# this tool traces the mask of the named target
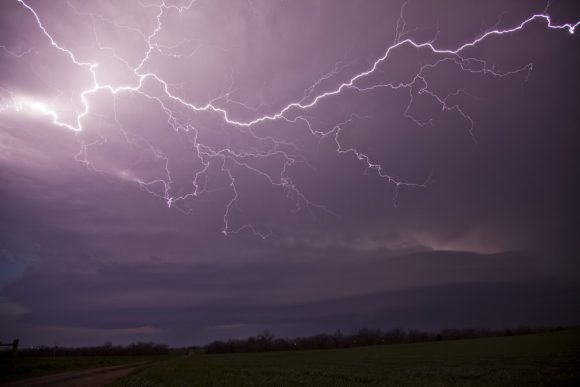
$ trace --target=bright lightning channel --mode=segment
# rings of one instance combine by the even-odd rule
[[[440,48],[432,41],[418,42],[410,38],[401,39],[409,32],[404,31],[403,5],[397,27],[395,41],[365,70],[356,74],[332,89],[317,94],[313,92],[325,79],[337,76],[340,68],[338,63],[332,72],[323,76],[306,90],[301,100],[289,103],[273,114],[262,115],[246,121],[235,120],[225,108],[217,106],[215,102],[221,98],[229,98],[229,92],[202,105],[196,105],[171,92],[169,83],[155,73],[142,71],[154,52],[164,55],[164,48],[153,41],[163,28],[162,20],[168,10],[184,13],[194,5],[194,0],[182,6],[168,5],[163,0],[160,4],[140,5],[157,9],[154,29],[147,35],[137,30],[147,45],[146,51],[138,65],[134,68],[120,58],[134,76],[135,84],[117,87],[97,82],[98,63],[80,61],[73,52],[57,42],[50,33],[33,7],[23,0],[17,0],[33,17],[38,28],[54,48],[66,55],[73,64],[85,69],[90,75],[92,81],[90,87],[80,93],[82,108],[77,114],[73,124],[60,119],[58,112],[43,102],[30,99],[14,99],[13,108],[17,111],[32,111],[49,117],[54,125],[76,132],[82,131],[84,118],[91,112],[88,96],[103,90],[114,96],[123,93],[137,93],[142,96],[156,101],[167,116],[169,125],[175,130],[185,130],[194,133],[193,145],[204,168],[196,173],[193,183],[194,191],[179,197],[170,196],[172,180],[167,157],[150,146],[156,157],[165,161],[166,178],[147,182],[132,177],[144,190],[164,199],[170,208],[180,201],[198,196],[204,192],[202,177],[207,171],[212,160],[221,160],[221,170],[228,176],[233,196],[225,208],[223,233],[228,234],[248,230],[264,238],[269,234],[260,232],[250,223],[236,228],[230,226],[229,217],[238,200],[236,179],[229,163],[242,167],[265,178],[272,184],[292,194],[300,208],[300,202],[310,209],[326,210],[321,206],[313,203],[306,198],[287,175],[287,167],[299,161],[297,156],[281,149],[281,145],[294,145],[279,141],[270,136],[259,136],[250,129],[260,122],[280,120],[291,123],[305,123],[311,134],[319,138],[330,136],[336,144],[336,151],[340,154],[352,154],[370,170],[374,170],[379,177],[395,185],[395,197],[399,186],[425,186],[426,182],[421,184],[404,182],[388,174],[382,165],[372,160],[370,156],[352,147],[347,147],[340,143],[339,134],[345,124],[365,118],[352,114],[348,120],[324,131],[314,129],[309,120],[302,115],[291,119],[286,116],[292,111],[303,111],[312,108],[324,99],[341,94],[346,89],[363,92],[380,88],[409,89],[410,100],[404,115],[419,125],[430,125],[430,120],[418,120],[409,113],[413,98],[413,86],[422,85],[418,93],[430,96],[443,110],[456,111],[467,123],[472,134],[474,123],[470,116],[457,105],[449,105],[449,98],[461,94],[468,94],[463,90],[458,90],[445,96],[438,95],[430,90],[424,71],[445,62],[454,63],[460,70],[502,77],[522,71],[531,72],[532,63],[511,72],[500,73],[489,67],[484,60],[462,56],[463,52],[489,38],[518,32],[532,22],[543,22],[548,29],[565,30],[573,35],[580,23],[555,24],[546,12],[532,15],[514,27],[503,29],[494,28],[454,48]],[[164,98],[194,112],[209,112],[219,115],[227,125],[250,128],[249,135],[258,140],[268,140],[272,142],[272,147],[269,151],[241,153],[228,148],[217,149],[198,142],[197,131],[193,126],[179,124],[179,120],[161,97],[149,95],[143,88],[145,80],[153,80],[162,86]],[[417,49],[427,49],[441,58],[430,64],[424,65],[410,82],[380,83],[364,87],[358,85],[361,80],[375,73],[381,63],[385,62],[398,47],[411,46]],[[274,155],[283,156],[284,163],[279,175],[273,176],[245,162],[247,157],[270,157]],[[97,18],[120,28],[136,28],[118,25],[98,14],[80,12],[69,4],[77,14]],[[78,155],[85,155],[82,161],[88,163],[86,156],[87,145],[83,143],[83,148]],[[162,195],[150,187],[160,184],[164,187]],[[120,176],[127,179],[127,172],[123,171]]]

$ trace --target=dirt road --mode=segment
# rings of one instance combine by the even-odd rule
[[[152,363],[150,362],[141,362],[126,365],[110,367],[96,368],[87,370],[75,371],[16,381],[3,385],[6,387],[30,387],[51,386],[74,387],[72,386],[95,387],[106,386],[121,377],[129,374],[140,368]]]

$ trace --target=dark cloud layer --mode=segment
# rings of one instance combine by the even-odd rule
[[[506,76],[462,69],[452,60],[425,72],[430,92],[447,97],[473,120],[474,126],[456,109],[445,110],[424,92],[420,80],[410,88],[359,91],[348,89],[303,112],[290,111],[286,119],[254,125],[254,135],[274,138],[278,149],[298,156],[286,173],[307,199],[323,208],[296,199],[296,193],[269,183],[280,183],[285,160],[280,153],[244,158],[245,166],[216,158],[203,174],[204,194],[167,207],[161,184],[140,185],[136,182],[172,177],[169,194],[177,197],[192,191],[192,182],[205,163],[192,145],[197,141],[216,150],[227,146],[240,155],[272,150],[269,140],[257,140],[246,130],[225,124],[219,114],[195,113],[172,103],[177,122],[192,124],[198,132],[175,131],[154,98],[164,93],[159,84],[148,79],[141,93],[90,95],[91,109],[79,134],[52,124],[49,116],[10,109],[9,102],[20,96],[50,102],[69,123],[92,79],[52,46],[23,5],[15,1],[0,5],[0,329],[7,339],[18,335],[25,345],[48,344],[82,345],[111,341],[155,340],[182,345],[253,334],[266,327],[281,335],[299,335],[364,327],[440,329],[445,327],[577,324],[580,320],[578,279],[580,243],[578,99],[580,91],[578,33],[548,29],[543,21],[532,22],[521,31],[484,40],[464,55],[489,63],[487,68]],[[156,41],[160,47],[143,66],[166,80],[174,92],[194,104],[203,105],[229,91],[228,97],[214,102],[240,121],[278,112],[288,103],[333,89],[375,61],[394,40],[401,11],[400,2],[295,2],[283,1],[213,2],[199,0],[181,13],[169,9]],[[143,7],[137,3],[29,2],[58,42],[86,61],[99,62],[99,81],[117,85],[130,83],[126,65],[135,68],[147,50],[145,37],[153,31],[159,6]],[[404,6],[405,35],[419,42],[435,39],[436,46],[451,49],[493,27],[508,28],[545,9],[543,2],[409,2]],[[357,86],[362,88],[390,82],[410,82],[421,67],[439,58],[428,50],[402,46]],[[386,172],[406,182],[429,183],[424,187],[396,187],[369,170],[353,153],[337,153],[337,138],[343,150],[355,148],[383,166]],[[270,237],[263,239],[248,230],[224,236],[224,212],[234,193],[224,167],[235,177],[238,200],[226,219],[232,231],[246,223]],[[580,17],[573,2],[561,1],[547,8],[555,23],[576,22]],[[338,135],[313,136],[310,129],[328,133],[342,122]]]

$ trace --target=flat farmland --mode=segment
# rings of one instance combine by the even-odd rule
[[[387,385],[432,386],[542,386],[547,385],[580,386],[580,329],[575,328],[563,331],[529,335],[409,344],[390,345],[328,350],[228,354],[198,354],[169,358],[117,380],[115,386],[333,386],[383,386]]]

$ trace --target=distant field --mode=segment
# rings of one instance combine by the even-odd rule
[[[233,354],[210,355],[196,354],[189,357],[175,357],[158,363],[119,380],[115,386],[331,386],[382,386],[386,385],[473,386],[539,386],[546,385],[569,386],[580,386],[580,329],[569,329],[564,331],[522,336],[488,338],[454,341],[363,347],[347,349],[291,352]]]
[[[161,357],[145,356],[76,356],[66,357],[18,357],[14,359],[10,358],[0,358],[0,383],[15,380],[32,377],[47,375],[62,372],[127,364],[150,360],[158,359]]]

